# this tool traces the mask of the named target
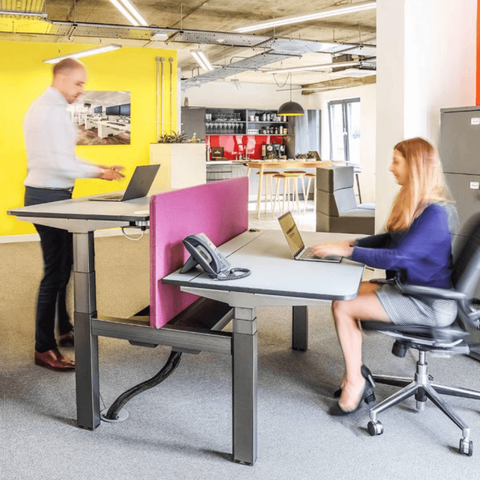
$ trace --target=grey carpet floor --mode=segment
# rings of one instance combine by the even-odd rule
[[[383,436],[372,437],[367,433],[368,412],[366,408],[343,419],[329,417],[328,410],[334,403],[332,393],[340,384],[343,373],[342,356],[335,334],[328,304],[310,309],[309,351],[301,353],[291,350],[290,310],[286,308],[258,308],[259,342],[258,430],[258,460],[253,468],[231,463],[231,358],[205,353],[184,356],[178,370],[161,385],[134,398],[126,407],[130,417],[123,423],[102,423],[94,433],[75,427],[74,374],[48,371],[33,364],[34,312],[36,289],[42,273],[39,244],[0,244],[0,358],[1,423],[0,476],[1,480],[58,479],[260,479],[367,479],[477,478],[480,467],[480,445],[480,405],[472,399],[446,399],[471,426],[474,443],[474,457],[464,457],[457,452],[461,431],[429,402],[424,412],[416,412],[413,399],[380,415],[385,428]],[[110,315],[129,315],[143,307],[148,299],[148,237],[135,244],[120,237],[98,238],[96,245],[99,312]],[[169,355],[169,349],[163,346],[152,349],[131,346],[127,341],[100,338],[100,383],[102,408],[110,406],[120,393],[155,374]],[[379,334],[365,335],[364,361],[373,371],[410,376],[416,360],[413,351],[401,360],[390,354],[392,340]],[[479,362],[462,356],[451,359],[429,358],[430,369],[437,382],[480,390]],[[380,386],[376,388],[377,399],[381,400],[395,391],[395,387]]]

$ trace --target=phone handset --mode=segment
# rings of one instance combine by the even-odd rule
[[[187,250],[191,255],[180,271],[180,273],[185,273],[189,271],[199,264],[211,278],[216,278],[220,280],[226,280],[242,278],[246,277],[251,273],[249,269],[231,268],[230,264],[213,243],[204,233],[194,235],[190,235],[185,238],[183,242]]]

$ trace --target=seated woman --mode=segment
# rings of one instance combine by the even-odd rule
[[[451,267],[452,263],[450,221],[456,216],[444,179],[440,160],[433,146],[424,139],[414,138],[400,142],[395,147],[390,169],[401,188],[392,208],[386,227],[387,233],[350,241],[319,244],[311,249],[316,256],[341,255],[375,268],[386,269],[388,278],[395,276],[403,283],[451,289]],[[440,327],[450,325],[456,319],[456,305],[454,301],[412,297],[400,293],[394,283],[381,284],[362,282],[356,299],[344,301],[333,301],[332,308],[337,332],[344,356],[346,371],[338,406],[333,413],[342,415],[350,413],[358,409],[363,400],[368,401],[374,398],[372,385],[366,380],[368,368],[362,367],[361,353],[362,341],[359,320],[373,319],[400,324],[421,324]]]

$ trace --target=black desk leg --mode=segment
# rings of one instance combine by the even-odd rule
[[[233,329],[232,363],[233,373],[233,458],[234,462],[251,465],[255,463],[257,456],[257,376],[258,354],[258,338],[255,308],[234,308]]]
[[[94,262],[94,239],[93,232],[87,233],[77,233],[73,234],[74,258],[74,301],[76,384],[77,425],[82,428],[93,430],[100,424],[99,391],[98,340],[97,336],[92,335],[91,322],[96,315],[96,292]]]
[[[308,348],[308,311],[306,306],[292,306],[292,349],[295,350],[306,351]]]

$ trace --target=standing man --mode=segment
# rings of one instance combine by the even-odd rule
[[[33,102],[24,119],[24,132],[27,155],[28,171],[25,183],[25,206],[70,199],[76,178],[98,178],[106,180],[117,180],[124,176],[119,172],[123,167],[116,166],[110,168],[85,162],[75,156],[76,134],[67,109],[68,105],[73,103],[83,94],[87,76],[85,66],[77,60],[68,58],[54,65],[52,83],[42,95]],[[40,285],[36,313],[35,364],[58,371],[72,371],[75,367],[73,360],[60,354],[55,337],[55,318],[57,314],[59,334],[58,345],[63,346],[72,346],[74,341],[73,328],[66,307],[66,290],[73,262],[72,234],[65,230],[39,225],[34,225],[40,236],[44,265],[44,275]]]

